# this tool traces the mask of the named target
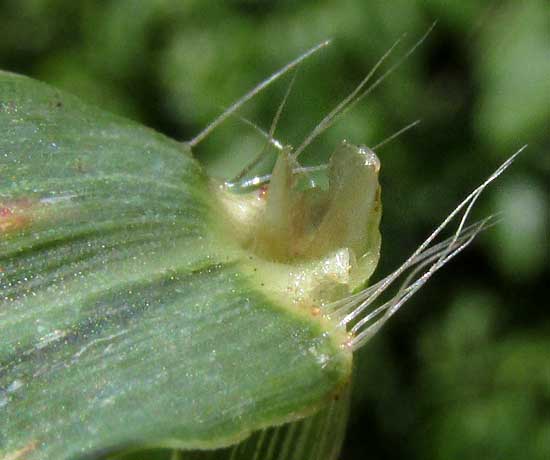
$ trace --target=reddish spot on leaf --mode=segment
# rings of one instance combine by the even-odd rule
[[[258,197],[261,199],[265,199],[267,198],[268,190],[268,185],[262,185],[258,190]]]
[[[5,203],[0,203],[0,234],[7,233],[22,229],[30,224],[31,220],[32,212],[34,205],[32,200],[28,199],[18,199]]]
[[[38,444],[36,441],[32,441],[22,448],[16,451],[9,453],[5,456],[0,458],[0,460],[23,460],[28,457],[29,454],[37,448]]]
[[[319,307],[315,306],[313,307],[311,307],[311,312],[312,316],[319,316],[321,313],[321,309]]]

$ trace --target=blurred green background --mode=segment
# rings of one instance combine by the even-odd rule
[[[132,118],[180,140],[190,139],[224,108],[259,81],[318,41],[333,37],[333,44],[300,68],[292,94],[277,129],[277,138],[297,146],[326,112],[342,99],[398,37],[406,34],[395,60],[438,19],[436,28],[419,50],[378,88],[308,149],[302,158],[307,165],[323,162],[342,139],[372,146],[413,120],[422,119],[421,125],[381,149],[384,214],[382,226],[383,250],[377,278],[396,267],[461,198],[525,142],[530,147],[480,201],[478,217],[501,210],[503,222],[480,237],[468,250],[431,281],[359,354],[351,419],[342,459],[550,459],[550,317],[548,307],[550,272],[549,262],[550,110],[550,8],[547,0],[515,1],[434,0],[389,2],[356,0],[325,1],[251,0],[217,2],[154,0],[144,1],[4,0],[0,2],[0,68],[30,75],[65,89],[107,109]],[[229,177],[261,148],[263,139],[239,120],[230,120],[195,150],[213,174]],[[242,114],[267,129],[288,85],[288,78],[261,94],[242,110]]]

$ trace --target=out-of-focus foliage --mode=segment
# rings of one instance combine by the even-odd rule
[[[317,42],[332,36],[333,45],[300,67],[293,92],[277,129],[277,138],[296,146],[328,110],[343,98],[396,39],[407,33],[396,55],[401,54],[437,19],[436,29],[418,51],[368,97],[305,152],[305,163],[322,162],[343,137],[355,143],[375,144],[414,119],[423,119],[419,127],[378,151],[383,165],[383,258],[380,275],[395,267],[470,188],[525,142],[531,146],[491,190],[483,203],[485,213],[503,211],[502,222],[442,273],[359,354],[352,417],[343,458],[408,458],[437,459],[460,458],[550,458],[550,321],[547,308],[549,270],[550,96],[550,11],[546,0],[481,2],[429,0],[391,2],[354,0],[331,1],[249,0],[221,2],[153,0],[143,1],[4,0],[0,5],[0,67],[34,76],[70,91],[105,108],[133,118],[179,139],[190,139],[222,109],[271,72]],[[230,176],[262,147],[262,138],[240,121],[233,118],[195,150],[214,174]],[[267,129],[287,86],[285,81],[262,93],[242,110],[242,114]]]

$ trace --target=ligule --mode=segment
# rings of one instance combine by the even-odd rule
[[[269,187],[267,202],[251,244],[254,251],[276,260],[293,261],[300,259],[320,259],[343,248],[350,250],[352,257],[358,260],[368,257],[377,260],[379,249],[380,188],[378,184],[378,175],[380,163],[376,154],[366,147],[356,147],[344,141],[331,158],[329,169],[329,188],[327,192],[318,187],[312,187],[302,191],[296,182],[296,176],[293,172],[297,167],[289,149],[284,151],[280,155],[274,170]]]

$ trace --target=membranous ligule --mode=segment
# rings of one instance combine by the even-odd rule
[[[345,141],[333,153],[328,166],[328,187],[312,186],[305,187],[300,183],[301,175],[295,172],[299,169],[289,148],[279,154],[268,186],[246,194],[236,194],[222,184],[215,186],[227,218],[226,231],[244,249],[250,253],[259,278],[265,280],[262,287],[293,306],[319,308],[346,296],[364,285],[376,267],[380,249],[380,235],[378,227],[381,213],[380,190],[378,179],[380,163],[375,153],[366,147],[357,147]]]

